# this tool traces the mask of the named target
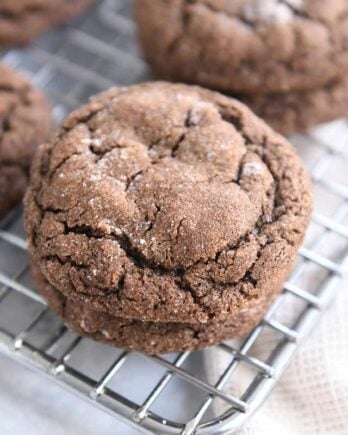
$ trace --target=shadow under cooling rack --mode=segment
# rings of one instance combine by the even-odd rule
[[[329,125],[321,127],[304,136],[291,137],[311,173],[314,185],[315,209],[305,243],[299,254],[293,273],[263,320],[248,336],[201,351],[157,356],[146,356],[109,347],[78,336],[66,328],[48,308],[33,286],[27,262],[26,244],[24,240],[21,209],[16,210],[0,223],[0,350],[17,360],[39,371],[72,390],[99,407],[147,432],[164,433],[229,433],[239,428],[266,398],[289,363],[300,342],[307,336],[339,289],[339,284],[348,267],[348,120],[341,120]],[[86,14],[65,28],[52,31],[24,50],[14,50],[3,54],[3,60],[31,74],[35,83],[46,91],[54,104],[54,112],[57,123],[73,108],[86,101],[89,96],[113,85],[127,85],[147,78],[146,66],[139,56],[135,39],[135,29],[128,0],[99,2]]]

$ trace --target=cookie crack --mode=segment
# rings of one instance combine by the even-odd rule
[[[56,254],[50,254],[43,257],[45,261],[55,261],[59,262],[60,265],[64,266],[65,264],[69,264],[78,270],[83,269],[88,269],[89,265],[81,263],[79,263],[74,260],[73,259],[71,255],[69,255],[62,257]]]
[[[69,160],[75,156],[80,155],[82,154],[78,152],[74,153],[73,153],[66,157],[53,168],[50,172],[50,182],[51,182],[55,175]]]
[[[175,274],[175,271],[169,270],[165,268],[155,264],[144,257],[142,253],[137,250],[132,244],[130,238],[124,231],[119,235],[113,232],[106,234],[99,230],[86,225],[72,226],[74,227],[68,226],[66,222],[64,222],[64,234],[66,235],[70,233],[84,235],[89,239],[93,238],[101,240],[111,240],[115,241],[119,245],[126,256],[134,265],[143,269],[150,269],[159,275],[163,275],[168,273]]]
[[[194,303],[200,306],[206,313],[209,317],[209,307],[206,307],[200,303],[201,296],[200,298],[188,283],[182,280],[185,270],[168,270],[149,261],[138,251],[133,247],[128,236],[124,233],[119,236],[113,233],[106,235],[99,232],[87,226],[78,226],[70,227],[64,222],[65,227],[64,234],[69,234],[69,233],[85,235],[88,239],[94,238],[104,240],[113,240],[117,242],[131,263],[137,267],[150,270],[157,275],[161,276],[170,274],[174,277],[174,281],[178,289],[184,292],[189,292]],[[56,254],[49,254],[41,258],[46,261],[56,261],[63,266],[67,263],[78,270],[84,269],[88,269],[91,265],[76,262],[71,255],[62,257]],[[127,273],[125,270],[118,281],[116,292],[118,300],[120,299],[122,290],[124,286]],[[114,288],[110,289],[100,289],[104,294],[109,293],[115,293]],[[80,294],[83,292],[75,290]]]
[[[129,177],[127,178],[125,190],[127,192],[131,186],[132,184],[136,179],[138,177],[144,174],[145,171],[143,170],[139,170],[141,171],[138,171]]]
[[[205,307],[202,303],[202,299],[205,295],[198,295],[196,291],[186,279],[185,274],[191,270],[195,266],[202,264],[208,264],[212,262],[216,263],[222,254],[231,250],[237,251],[243,244],[247,243],[250,234],[241,237],[238,242],[216,253],[215,259],[202,262],[201,260],[196,262],[187,268],[183,269],[168,269],[161,266],[150,261],[146,258],[132,244],[128,235],[123,232],[120,236],[114,233],[107,234],[87,226],[76,226],[70,227],[64,221],[64,234],[74,234],[85,235],[88,239],[109,240],[116,241],[128,259],[133,265],[142,269],[150,270],[158,276],[170,275],[174,277],[175,283],[180,290],[191,294],[194,303],[205,309],[209,312],[209,307]],[[245,273],[243,277],[237,280],[218,284],[218,287],[225,288],[243,281],[248,282],[249,277],[252,285],[256,288],[257,281],[252,278],[252,271],[261,255],[263,248],[273,242],[267,241],[257,253],[257,257],[254,263]],[[87,268],[90,266],[72,261],[71,256],[67,256],[67,262],[78,269]],[[184,219],[182,219],[177,229],[179,229]],[[60,261],[64,264],[64,260],[60,257],[58,257]],[[213,279],[212,281],[216,286],[217,284]],[[113,292],[113,289],[109,289],[109,292]],[[106,289],[102,289],[105,294]],[[56,255],[52,256],[47,257],[57,257]],[[123,274],[127,275],[126,270]]]
[[[174,146],[171,151],[171,157],[174,158],[176,157],[178,150],[180,146],[185,139],[186,135],[186,133],[183,133],[180,137],[179,139]]]

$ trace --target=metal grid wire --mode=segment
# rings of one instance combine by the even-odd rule
[[[240,427],[265,399],[290,361],[301,340],[306,337],[337,292],[341,279],[348,265],[348,121],[342,120],[316,130],[307,135],[292,138],[310,170],[314,181],[316,208],[305,245],[300,251],[293,274],[261,323],[244,339],[227,342],[204,351],[157,356],[148,356],[122,351],[81,338],[67,329],[50,311],[31,283],[23,231],[21,210],[17,210],[0,223],[0,350],[18,360],[40,371],[104,409],[145,431],[160,433],[230,433]],[[64,29],[54,30],[25,50],[13,50],[3,54],[3,60],[30,73],[35,83],[46,91],[54,103],[54,112],[57,123],[73,108],[86,101],[89,96],[111,86],[128,84],[146,79],[146,68],[137,51],[135,39],[135,27],[131,17],[131,6],[128,0],[100,1],[86,14]],[[211,355],[218,359],[220,353],[226,363],[221,372],[211,368]]]

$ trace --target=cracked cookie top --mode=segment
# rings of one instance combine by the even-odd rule
[[[27,184],[31,159],[35,149],[39,143],[46,140],[51,126],[51,118],[49,105],[45,97],[40,91],[33,88],[24,76],[4,64],[0,64],[0,199],[0,218],[21,200]]]
[[[195,83],[230,93],[260,93],[312,89],[344,76],[348,67],[348,3],[344,0],[242,0],[236,1],[224,0],[136,0],[135,10],[139,31],[139,36],[147,58],[157,78]]]
[[[4,48],[14,46],[26,44],[39,35],[54,26],[68,21],[77,15],[90,5],[92,0],[0,0],[0,48]]]
[[[45,276],[56,288],[69,297],[78,297],[95,308],[126,317],[154,320],[191,322],[221,321],[247,307],[248,301],[273,290],[286,277],[308,222],[311,206],[310,184],[300,161],[292,147],[257,118],[243,105],[222,95],[195,87],[155,82],[125,88],[113,89],[97,96],[89,103],[70,115],[50,142],[40,147],[34,160],[30,187],[26,199],[26,226],[31,251]]]

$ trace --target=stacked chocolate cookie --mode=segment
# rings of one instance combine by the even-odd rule
[[[341,0],[244,0],[240,1],[218,0],[136,0],[135,9],[141,43],[148,61],[156,77],[168,80],[200,84],[237,97],[245,102],[279,132],[288,133],[305,130],[316,124],[348,115],[348,2]]]
[[[26,229],[38,288],[55,311],[74,329],[82,334],[104,342],[150,353],[157,353],[204,347],[245,333],[258,323],[287,278],[308,223],[312,204],[310,181],[293,147],[269,128],[241,103],[212,91],[192,86],[154,82],[125,88],[113,89],[99,95],[69,116],[48,143],[39,147],[33,162],[31,180],[25,202]]]

